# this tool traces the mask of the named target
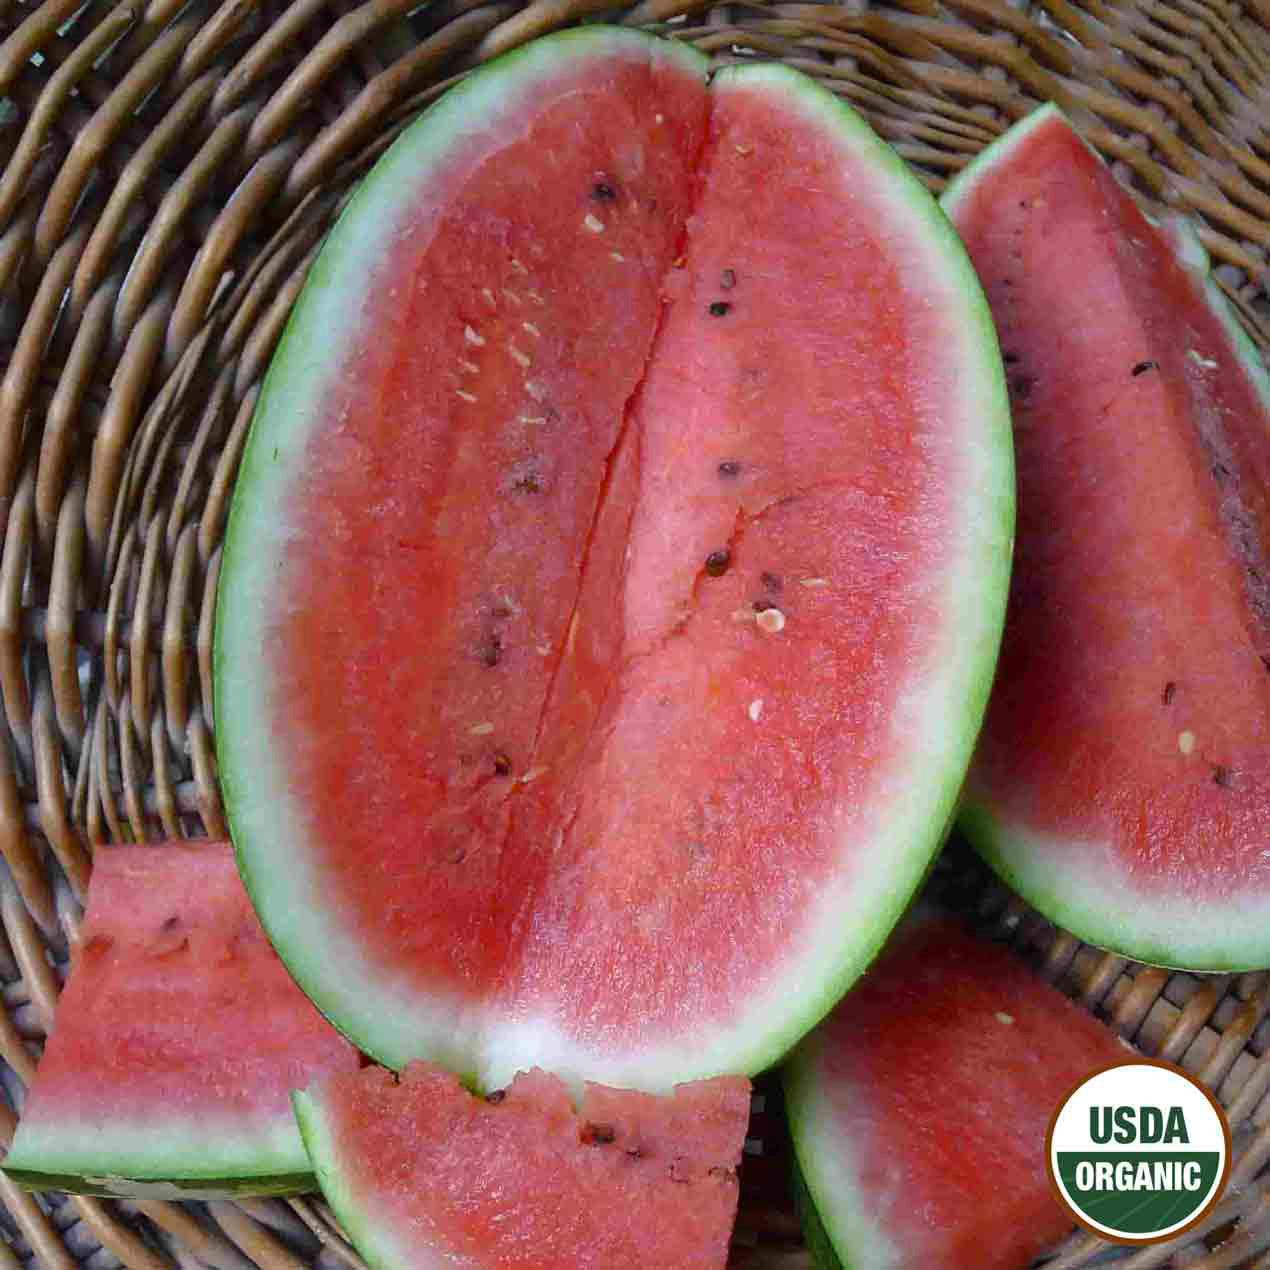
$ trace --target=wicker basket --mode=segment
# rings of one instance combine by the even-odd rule
[[[321,236],[353,182],[419,109],[471,66],[549,29],[597,16],[671,33],[723,61],[776,57],[818,77],[864,112],[934,188],[1040,99],[1057,100],[1144,200],[1192,212],[1225,290],[1263,349],[1270,345],[1270,0],[1043,0],[901,0],[900,4],[650,0],[616,11],[607,0],[456,0],[348,0],[43,0],[0,0],[0,708],[9,744],[0,747],[0,965],[1,1143],[6,1144],[53,1010],[95,843],[125,837],[224,835],[211,733],[210,658],[212,604],[227,502],[262,373]],[[931,883],[1144,1050],[1185,1064],[1218,1092],[1235,1127],[1236,1161],[1228,1197],[1180,1243],[1126,1253],[1123,1266],[1270,1267],[1270,972],[1230,976],[1173,975],[1079,945],[1004,892],[954,843]],[[284,1270],[358,1262],[318,1200],[175,1205],[22,1194],[0,1175],[0,1270],[33,1260],[55,1269],[196,1265]],[[735,1266],[807,1267],[788,1199],[779,1095],[769,1080],[750,1134],[761,1150],[746,1159]],[[1052,1254],[1050,1270],[1105,1261],[1108,1247],[1082,1234]]]

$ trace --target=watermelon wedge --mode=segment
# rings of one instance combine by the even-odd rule
[[[3,1170],[22,1186],[97,1195],[184,1199],[296,1193],[312,1189],[314,1179],[292,1115],[289,1092],[327,1074],[357,1072],[360,1057],[301,994],[270,947],[243,890],[228,843],[101,848],[95,854],[85,914],[67,983]]]
[[[562,1081],[538,1069],[523,1074],[487,1102],[468,1093],[451,1073],[414,1062],[397,1078],[379,1067],[334,1077],[295,1095],[296,1114],[323,1192],[364,1258],[376,1270],[417,1270],[456,1265],[523,1270],[723,1270],[738,1199],[737,1172],[749,1116],[749,1081],[737,1076],[684,1085],[663,1097],[588,1084],[577,1110]]]
[[[786,1069],[785,1088],[809,1243],[820,1270],[1020,1270],[1073,1226],[1051,1190],[1045,1168],[1045,1137],[1060,1102],[1077,1082],[1098,1069],[1131,1056],[1112,1032],[1035,975],[1010,951],[969,934],[956,920],[924,910],[903,925],[874,965],[822,1025],[802,1042]]]
[[[656,1092],[693,1077],[762,1069],[821,1017],[875,952],[918,884],[949,823],[988,693],[1007,585],[1013,485],[1004,387],[988,311],[954,234],[915,178],[846,106],[779,65],[724,69],[710,83],[695,51],[629,31],[592,27],[536,42],[465,81],[406,133],[366,180],[322,251],[263,387],[228,526],[216,632],[217,734],[226,801],[245,882],[280,955],[321,1010],[388,1067],[427,1057],[493,1089],[529,1067]]]
[[[968,787],[964,829],[986,858],[1032,905],[1083,939],[1147,961],[1205,971],[1270,966],[1270,377],[1211,278],[1205,253],[1186,224],[1152,225],[1055,108],[1034,113],[981,155],[950,187],[943,201],[972,256],[993,305],[1013,396],[1020,504],[1016,565],[999,676]]]

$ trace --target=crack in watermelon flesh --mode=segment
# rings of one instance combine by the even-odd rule
[[[990,673],[1009,536],[1009,467],[991,339],[968,269],[922,191],[855,118],[800,77],[772,68],[720,73],[708,90],[696,54],[629,34],[595,32],[529,50],[532,85],[460,114],[437,160],[393,178],[416,189],[373,249],[343,242],[317,277],[266,387],[235,505],[220,613],[218,727],[227,797],[246,876],[271,934],[314,999],[376,1055],[396,1066],[422,1052],[494,1082],[529,1064],[651,1085],[772,1060],[809,1023],[788,1018],[792,965],[800,1014],[820,1014],[867,958],[911,893],[946,824]],[[307,834],[306,854],[268,860],[257,827],[276,815]],[[664,1037],[677,1049],[655,1076],[638,1055]],[[351,1004],[361,977],[386,994],[381,1005]],[[337,322],[327,367],[310,342]],[[262,731],[283,755],[246,756]]]
[[[946,199],[994,308],[1013,394],[1020,504],[1015,573],[998,678],[969,784],[969,830],[1007,879],[1051,917],[1084,938],[1146,960],[1212,970],[1262,966],[1270,960],[1270,599],[1270,389],[1265,372],[1208,275],[1208,258],[1188,230],[1155,228],[1058,112],[1050,108],[1024,122],[964,175]]]

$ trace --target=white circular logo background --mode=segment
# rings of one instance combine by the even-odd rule
[[[1131,1060],[1096,1073],[1072,1091],[1057,1113],[1047,1142],[1047,1166],[1060,1198],[1080,1223],[1102,1236],[1122,1243],[1150,1243],[1168,1238],[1200,1220],[1218,1199],[1229,1172],[1230,1138],[1224,1115],[1206,1090],[1177,1067],[1146,1060]]]

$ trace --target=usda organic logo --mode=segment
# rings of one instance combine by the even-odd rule
[[[1209,1091],[1176,1066],[1149,1060],[1134,1060],[1112,1066],[1084,1080],[1059,1107],[1047,1140],[1047,1160],[1051,1178],[1061,1200],[1083,1226],[1104,1237],[1121,1243],[1144,1244],[1167,1239],[1201,1220],[1219,1199],[1230,1169],[1230,1133],[1223,1113]]]

